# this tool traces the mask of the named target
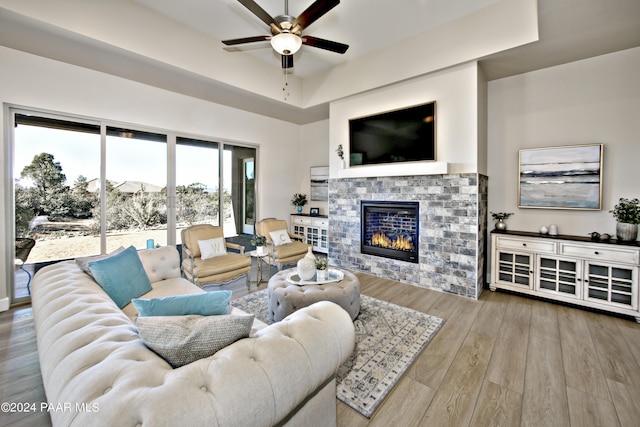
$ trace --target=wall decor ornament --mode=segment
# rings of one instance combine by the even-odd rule
[[[594,144],[519,150],[519,173],[518,206],[522,208],[541,208],[564,209],[597,210],[601,209],[602,183],[603,144]]]

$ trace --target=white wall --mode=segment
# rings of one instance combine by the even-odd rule
[[[435,162],[403,163],[401,167],[390,165],[362,166],[341,170],[341,162],[334,152],[341,143],[345,153],[345,160],[349,158],[348,148],[349,144],[348,119],[430,102],[436,100],[436,151],[437,163],[448,163],[448,173],[477,173],[478,151],[478,86],[479,80],[477,63],[471,62],[386,87],[374,90],[331,103],[330,108],[330,157],[331,177],[398,175],[398,171],[406,175],[442,173]]]
[[[310,168],[316,166],[329,166],[329,119],[301,126],[301,139],[298,165],[300,170],[299,192],[307,194],[309,202],[304,208],[303,212],[308,213],[310,207],[316,207],[320,209],[320,214],[327,215],[328,211],[328,203],[324,201],[311,201],[310,196]]]
[[[541,225],[558,224],[560,234],[583,235],[593,231],[615,235],[615,221],[609,212],[621,197],[631,198],[640,197],[640,68],[640,47],[489,82],[488,89],[489,211],[503,211],[516,213],[507,222],[509,228],[515,230],[538,231]],[[604,143],[603,188],[603,205],[600,211],[537,209],[521,209],[517,207],[518,149]],[[490,220],[489,229],[493,229],[493,221]]]
[[[6,48],[0,47],[0,103],[10,104],[92,117],[216,138],[220,140],[255,144],[259,146],[258,193],[258,218],[269,216],[286,218],[293,211],[289,201],[294,192],[300,191],[298,169],[287,166],[299,164],[300,126],[174,93],[98,72],[24,53]],[[0,260],[7,260],[13,240],[8,230],[7,214],[14,208],[6,196],[11,184],[11,171],[6,167],[11,161],[7,158],[9,144],[6,117],[2,117],[0,137],[3,149],[0,155],[1,179],[0,186],[0,210],[5,216],[5,227],[0,230],[0,240],[5,243],[0,247]],[[12,272],[7,263],[1,262],[0,267],[0,276],[6,284]],[[4,286],[0,286],[0,311],[8,293]]]

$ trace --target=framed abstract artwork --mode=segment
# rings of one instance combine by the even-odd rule
[[[523,149],[519,151],[519,170],[518,207],[525,208],[577,209],[586,210],[600,210],[602,197],[602,178],[603,144],[594,144],[532,149]]]
[[[328,189],[329,171],[329,167],[327,166],[325,167],[311,167],[310,172],[310,185],[311,195],[310,199],[313,201],[328,201]]]

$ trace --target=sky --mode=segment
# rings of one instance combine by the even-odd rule
[[[99,178],[100,164],[100,135],[30,126],[20,125],[15,130],[14,175],[17,179],[23,168],[32,162],[34,156],[44,152],[52,154],[55,162],[59,162],[67,179],[66,184],[72,187],[78,176],[83,175],[89,180]],[[133,181],[140,181],[164,187],[167,182],[166,164],[167,160],[167,147],[165,143],[107,136],[107,179],[118,183],[126,180]],[[177,146],[176,164],[177,185],[187,185],[198,182],[204,184],[208,188],[216,188],[218,180],[218,150],[182,145]],[[230,190],[231,182],[231,168],[225,167],[224,188]],[[229,162],[231,153],[225,151],[225,165]]]

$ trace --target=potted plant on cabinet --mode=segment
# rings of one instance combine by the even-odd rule
[[[323,257],[317,257],[315,263],[316,267],[316,271],[317,281],[322,281],[326,280],[327,274],[328,262],[327,258]]]
[[[257,248],[256,249],[256,250],[259,255],[264,254],[264,247],[266,243],[266,237],[261,235],[256,234],[250,239],[250,243]]]
[[[298,213],[302,213],[302,207],[308,203],[306,194],[296,193],[292,196],[291,202],[292,204],[297,207],[297,211]]]
[[[505,222],[504,221],[510,217],[514,213],[499,212],[497,213],[491,212],[492,218],[497,221],[495,224],[495,230],[500,231],[506,231],[507,227]]]
[[[617,221],[616,228],[616,236],[619,241],[633,241],[637,240],[638,226],[640,222],[640,200],[637,198],[632,199],[620,198],[618,204],[614,206],[614,209],[610,211]]]

